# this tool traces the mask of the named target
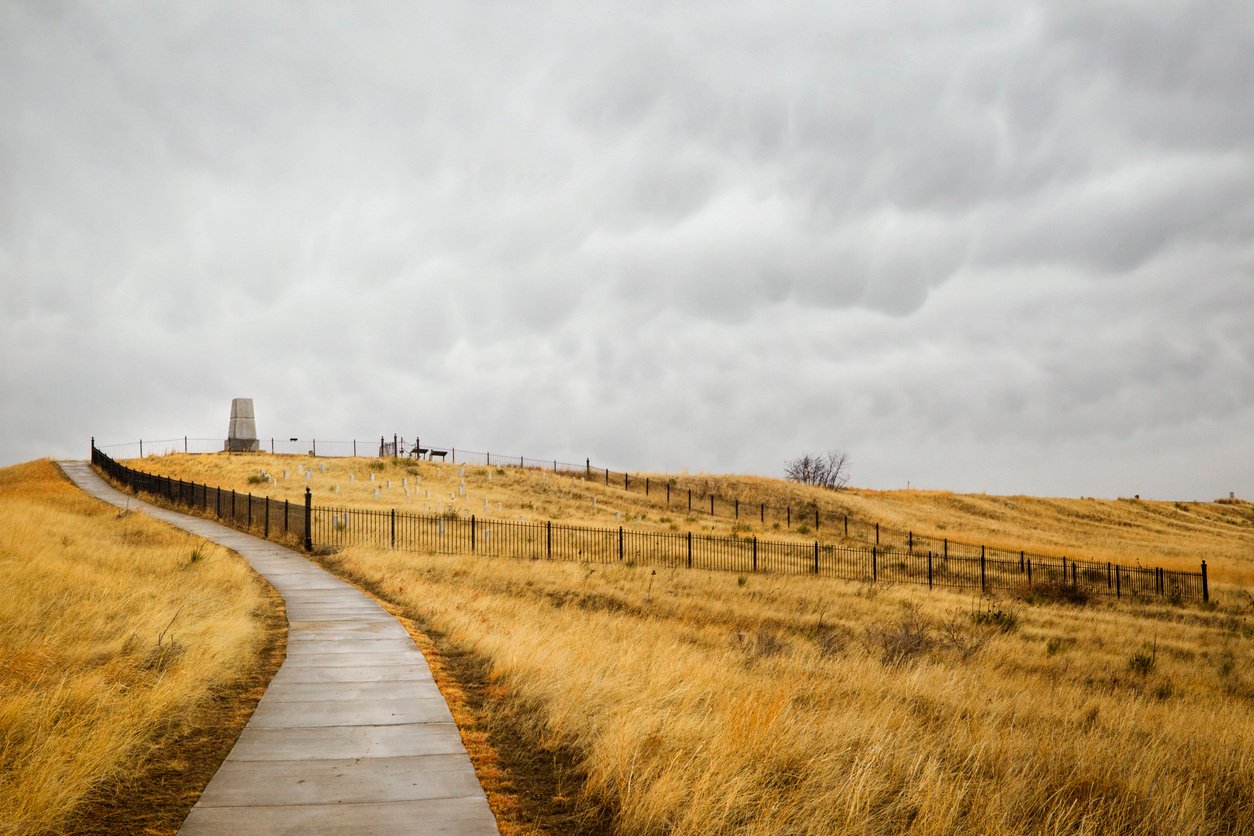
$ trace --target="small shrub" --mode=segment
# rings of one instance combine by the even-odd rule
[[[1141,649],[1131,655],[1128,661],[1128,667],[1131,672],[1144,678],[1154,671],[1156,667],[1156,642],[1152,645],[1144,644]]]
[[[871,649],[878,652],[881,662],[886,666],[893,666],[903,664],[931,650],[935,643],[928,624],[918,612],[911,608],[894,624],[868,627],[867,639]]]
[[[800,534],[804,535],[809,533],[810,529],[808,525],[804,524],[798,526],[797,531]]]
[[[848,644],[850,636],[845,630],[835,626],[819,623],[811,633],[811,637],[815,643],[820,654],[825,658],[829,658],[842,652]]]
[[[385,461],[376,459],[369,464],[370,468],[377,471],[381,471],[385,469],[386,465]]]
[[[1030,603],[1062,603],[1080,606],[1086,605],[1090,599],[1090,595],[1087,589],[1065,582],[1052,580],[1034,585],[1030,591],[1023,598]]]
[[[994,627],[1004,633],[1010,633],[1016,631],[1020,625],[1020,620],[1016,612],[1012,610],[1004,610],[1000,607],[993,609],[991,603],[988,609],[975,611],[970,614],[970,621],[976,625]]]
[[[938,643],[943,647],[953,650],[963,659],[968,659],[980,650],[988,641],[991,636],[990,630],[974,630],[971,623],[975,619],[964,619],[960,613],[955,612],[940,625]]]
[[[739,587],[744,587],[747,583],[748,577],[742,574],[737,577],[737,583]]]
[[[258,474],[253,474],[247,477],[247,483],[251,485],[268,484],[268,476],[262,473]]]

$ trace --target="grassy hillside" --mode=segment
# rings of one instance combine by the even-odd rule
[[[282,639],[282,609],[267,587],[239,558],[140,514],[123,512],[82,494],[47,460],[0,469],[0,764],[0,833],[73,832],[174,832],[228,750],[276,663],[274,644]]]
[[[719,573],[392,552],[353,547],[318,559],[377,594],[451,652],[481,659],[480,678],[466,685],[488,694],[476,726],[490,730],[504,761],[521,765],[515,786],[535,785],[534,771],[551,771],[541,804],[552,832],[710,833],[1249,833],[1254,821],[1254,597],[1231,597],[1214,609],[1105,602],[1081,606],[1017,603],[914,588],[869,588],[835,580]]]
[[[825,515],[849,514],[854,518],[928,536],[1100,561],[1113,561],[1194,570],[1206,559],[1215,583],[1254,587],[1254,505],[1248,503],[1170,502],[963,495],[942,492],[846,490],[834,492],[762,477],[732,476],[633,474],[631,492],[621,486],[534,470],[359,458],[313,458],[306,456],[171,454],[126,462],[145,471],[298,501],[309,486],[317,505],[390,508],[419,512],[442,512],[450,509],[469,515],[552,520],[583,524],[768,537],[776,539],[839,539],[835,527],[815,531],[797,514],[790,528],[776,513],[762,522],[756,510],[763,504],[775,508],[819,506]],[[721,515],[712,517],[700,507],[688,512],[685,492],[691,487],[696,495],[719,494]],[[727,516],[727,502],[739,499],[744,511],[739,520]],[[638,488],[647,475],[655,486],[647,498]],[[671,505],[666,507],[663,483],[673,481]],[[274,481],[260,480],[262,470]]]
[[[1254,833],[1254,597],[1248,589],[1252,521],[1249,506],[961,496],[918,492],[818,492],[770,479],[680,476],[676,485],[700,484],[749,504],[814,501],[915,530],[1028,549],[1054,545],[1077,557],[1190,565],[1204,557],[1227,586],[1211,606],[1102,600],[1068,605],[1038,597],[1030,602],[904,587],[869,587],[836,580],[406,553],[355,547],[318,558],[330,569],[354,580],[408,619],[424,647],[470,663],[432,666],[476,701],[458,708],[460,724],[490,738],[478,768],[525,808],[506,828],[511,832],[607,831],[641,833],[917,832]],[[617,487],[536,471],[355,459],[171,455],[131,463],[149,471],[297,500],[309,484],[319,504],[471,513],[583,523],[810,538],[814,532],[687,513]]]

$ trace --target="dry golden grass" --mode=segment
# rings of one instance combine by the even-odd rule
[[[196,733],[212,703],[251,675],[267,639],[266,619],[274,608],[265,586],[238,557],[142,515],[118,511],[77,491],[51,462],[42,460],[0,470],[0,765],[0,833],[29,833],[92,829],[97,825],[83,819],[85,806],[108,805],[131,792],[158,763],[167,781],[197,766],[171,762],[166,746]],[[202,787],[182,788],[185,794],[184,815]]]
[[[508,726],[538,751],[574,759],[580,781],[562,791],[566,830],[606,822],[623,833],[917,832],[1254,833],[1254,607],[1249,506],[963,496],[924,492],[817,491],[765,478],[684,476],[676,481],[751,503],[815,503],[917,531],[1013,548],[1059,548],[1073,557],[1153,562],[1209,560],[1219,593],[1210,607],[1106,600],[1079,607],[807,578],[416,554],[355,547],[320,558],[487,667],[486,727]],[[296,499],[311,485],[319,504],[472,513],[603,525],[731,531],[735,521],[671,512],[637,493],[540,472],[356,459],[174,455],[131,463],[145,470],[248,490],[246,478],[260,469],[292,477],[252,491]],[[769,520],[765,529],[741,522],[736,530],[784,537]]]
[[[837,581],[627,567],[443,556],[350,548],[321,560],[488,662],[496,699],[486,710],[515,714],[513,722],[540,751],[576,752],[583,782],[574,790],[587,822],[609,812],[615,831],[626,833],[865,833],[894,832],[1241,833],[1254,831],[1254,597],[1232,595],[1216,609],[1096,604],[1081,608],[994,601],[904,587],[871,589]]]
[[[654,487],[648,498],[635,489],[647,474],[632,477],[633,490],[539,470],[361,458],[314,458],[306,456],[170,454],[126,462],[132,467],[154,473],[301,502],[307,485],[319,506],[393,508],[417,513],[455,511],[462,514],[591,525],[807,540],[817,536],[797,518],[791,530],[769,514],[764,525],[756,514],[760,502],[775,508],[817,506],[827,515],[841,514],[926,536],[1062,555],[1083,560],[1110,561],[1193,571],[1206,559],[1213,583],[1254,587],[1254,504],[1010,497],[918,491],[825,490],[762,477],[650,474]],[[686,489],[698,496],[714,492],[725,500],[740,499],[743,510],[741,520],[687,511]],[[665,507],[664,481],[675,481],[671,508]],[[273,483],[248,484],[262,469],[275,478]],[[816,533],[826,542],[837,533],[829,528]]]

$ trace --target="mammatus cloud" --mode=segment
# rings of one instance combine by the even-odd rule
[[[1245,469],[1254,404],[1254,147],[1254,13],[1243,3],[1117,6],[1108,3],[843,7],[761,5],[399,8],[382,4],[307,9],[27,3],[0,8],[0,205],[1,461],[80,452],[85,438],[222,432],[231,396],[254,397],[262,434],[360,437],[399,430],[537,456],[600,459],[618,468],[704,468],[778,473],[785,457],[840,446],[852,452],[856,484],[1072,494],[1254,495]]]

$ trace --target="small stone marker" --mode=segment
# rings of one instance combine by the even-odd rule
[[[348,475],[348,479],[350,482],[355,481],[355,474],[351,473]]]
[[[459,484],[459,492],[463,497],[466,493],[465,485],[464,481]]]
[[[336,484],[332,486],[332,492],[338,495],[339,491],[339,487],[338,484]]]
[[[375,475],[373,472],[369,474],[369,481],[374,483],[375,479]]]
[[[380,489],[376,487],[373,491],[373,499],[379,499],[381,495]]]
[[[460,477],[464,478],[465,474],[465,468],[464,466],[460,468]]]
[[[386,480],[386,487],[390,489],[392,486],[392,480]]]
[[[403,488],[407,487],[407,478],[403,477],[401,481],[402,481],[402,486]]]
[[[289,478],[289,472],[286,468],[283,471],[283,479],[285,480]]]
[[[324,463],[320,463],[319,466],[319,471],[323,473],[325,473],[327,469],[326,464]]]
[[[616,512],[615,517],[616,521],[621,522],[622,517],[621,512]]]

